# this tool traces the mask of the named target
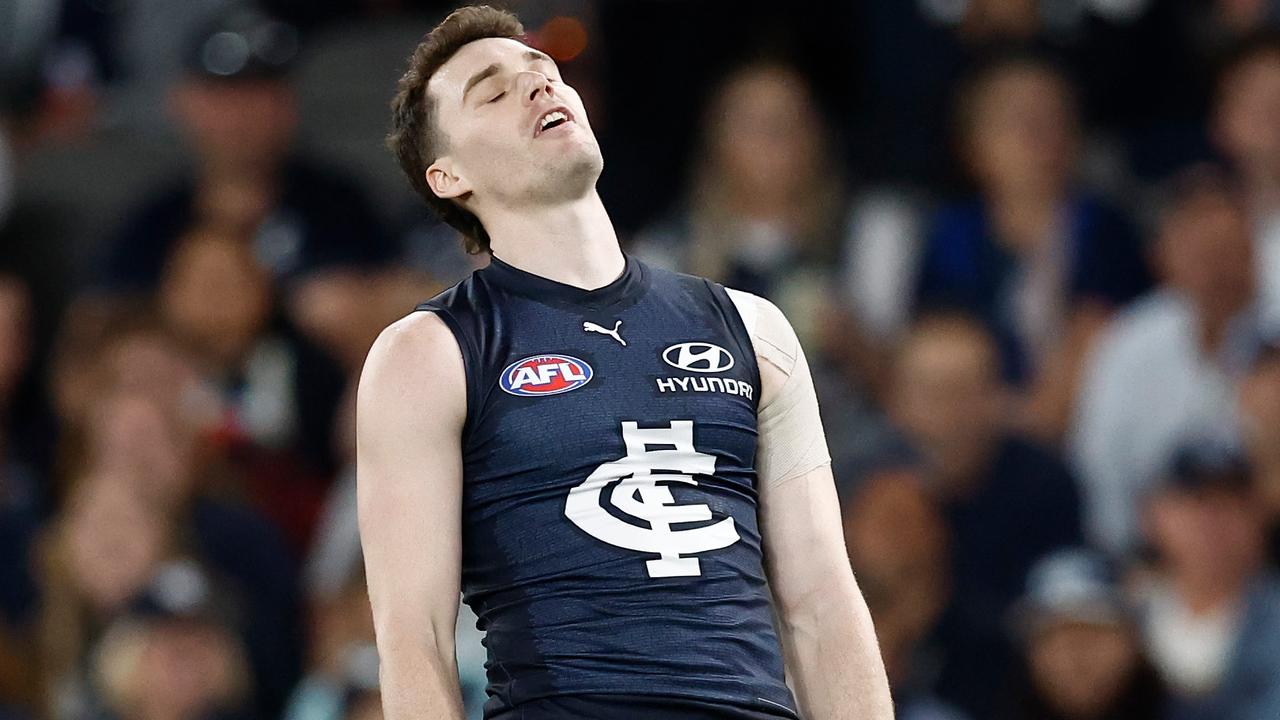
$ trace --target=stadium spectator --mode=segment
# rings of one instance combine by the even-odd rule
[[[1012,687],[1005,710],[997,717],[1007,720],[1165,720],[1166,691],[1143,652],[1132,608],[1124,597],[1114,569],[1103,557],[1091,551],[1073,548],[1056,551],[1037,562],[1029,575],[1027,591],[1012,618],[1021,641],[1024,673]]]
[[[1280,581],[1265,566],[1264,514],[1253,500],[1250,468],[1240,457],[1196,444],[1180,450],[1157,486],[1147,493],[1145,528],[1157,558],[1148,576],[1142,578],[1139,592],[1143,633],[1150,657],[1175,696],[1169,717],[1175,720],[1256,720],[1280,716]]]
[[[937,315],[919,320],[897,356],[889,413],[916,446],[922,458],[926,486],[942,510],[950,534],[952,598],[937,633],[945,654],[938,693],[979,719],[991,716],[993,699],[1006,677],[1012,652],[1003,621],[1012,603],[1022,594],[1028,572],[1035,560],[1053,549],[1081,544],[1080,503],[1075,483],[1059,458],[1008,429],[1005,413],[1008,393],[1000,380],[998,352],[993,338],[978,320],[962,315]]]
[[[937,649],[927,643],[949,599],[950,585],[947,528],[940,510],[924,490],[923,481],[911,466],[896,467],[891,465],[870,473],[843,505],[843,521],[850,560],[873,617],[895,701],[896,715],[901,720],[962,720],[963,714],[937,699],[932,693]]]
[[[202,371],[217,381],[226,400],[229,432],[268,448],[285,449],[297,441],[299,410],[296,397],[295,354],[286,342],[268,333],[272,304],[270,281],[254,259],[250,248],[237,237],[225,235],[212,228],[196,228],[177,243],[161,277],[157,297],[158,310],[169,331],[195,353]]]
[[[775,61],[757,61],[735,70],[720,83],[703,118],[701,148],[692,171],[691,186],[681,207],[667,218],[639,234],[633,249],[639,256],[660,265],[708,277],[735,288],[768,297],[787,313],[803,342],[815,339],[837,257],[848,202],[833,157],[827,130],[807,81],[794,67]]]
[[[295,488],[307,496],[294,499],[313,510],[330,462],[326,419],[333,417],[336,387],[342,383],[342,372],[323,363],[319,371],[307,366],[316,361],[317,350],[294,335],[271,325],[273,301],[270,281],[242,237],[208,226],[191,229],[175,246],[163,272],[157,294],[158,310],[169,331],[195,351],[201,370],[216,382],[224,403],[222,439],[230,448],[244,448],[250,456],[265,454],[276,460],[283,457],[312,477],[313,489]],[[347,304],[352,314],[367,313],[368,304]],[[301,528],[289,528],[296,538],[307,536],[309,521]]]
[[[79,349],[94,359],[92,372],[77,370],[78,363],[63,359],[58,380],[69,427],[63,464],[72,479],[108,473],[144,501],[143,509],[183,529],[184,552],[216,572],[237,591],[243,602],[244,638],[253,671],[256,696],[263,714],[277,712],[299,672],[302,644],[294,561],[279,530],[246,505],[284,496],[253,493],[217,435],[222,404],[191,356],[151,320],[134,317],[103,323],[113,331],[100,338],[67,338],[62,350]],[[274,517],[297,509],[283,508]],[[73,387],[76,379],[88,387]],[[69,492],[79,493],[73,481]],[[50,592],[46,581],[41,592]]]
[[[175,243],[196,226],[210,225],[249,239],[255,257],[288,292],[315,282],[323,285],[337,269],[377,267],[395,257],[394,246],[359,188],[353,182],[298,155],[292,147],[298,124],[296,101],[286,76],[296,53],[296,32],[269,16],[241,7],[232,7],[191,40],[185,76],[173,87],[170,105],[196,156],[192,175],[169,184],[132,214],[108,246],[98,282],[108,290],[148,289],[155,286]],[[359,296],[342,295],[348,303],[359,305]]]
[[[1138,537],[1138,500],[1180,444],[1194,439],[1230,447],[1239,443],[1234,390],[1257,334],[1252,241],[1247,211],[1230,181],[1212,168],[1196,167],[1171,180],[1158,224],[1156,254],[1161,273],[1161,287],[1118,316],[1100,339],[1086,366],[1070,443],[1071,459],[1085,489],[1087,525],[1091,540],[1115,554],[1131,552]]]
[[[218,597],[212,578],[191,560],[177,560],[160,567],[139,596],[131,601],[127,612],[112,622],[93,652],[92,669],[97,686],[101,688],[105,709],[116,717],[155,720],[243,720],[254,717],[251,702],[251,680],[245,652],[238,635],[229,598]]]
[[[977,189],[974,197],[938,210],[928,232],[919,272],[916,302],[918,308],[962,308],[981,317],[999,340],[1006,376],[1024,389],[1026,426],[1043,439],[1056,440],[1067,424],[1082,359],[1109,313],[1147,288],[1147,271],[1133,228],[1121,213],[1081,185],[1078,170],[1081,139],[1074,89],[1052,63],[1033,55],[1014,55],[998,59],[975,73],[958,95],[957,132],[961,160]]]
[[[112,619],[125,610],[130,599],[141,591],[162,562],[179,551],[172,520],[149,503],[133,484],[109,475],[87,476],[77,482],[61,516],[48,529],[41,545],[39,576],[42,602],[38,639],[40,682],[44,697],[44,715],[58,719],[83,717],[101,708],[101,697],[90,674],[91,649]]]

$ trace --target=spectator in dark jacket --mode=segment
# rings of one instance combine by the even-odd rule
[[[898,356],[890,406],[891,414],[921,453],[927,486],[941,507],[951,536],[952,598],[937,633],[945,655],[938,693],[976,717],[990,717],[992,699],[1005,677],[1012,654],[1003,622],[1011,604],[1022,594],[1028,571],[1037,559],[1053,549],[1081,544],[1080,501],[1076,485],[1061,461],[1054,454],[1008,430],[1004,414],[1007,393],[1002,384],[996,343],[980,322],[964,315],[940,315],[922,319],[909,334]]]
[[[918,308],[962,308],[982,319],[998,339],[1006,376],[1025,391],[1025,400],[1018,409],[1030,429],[1046,439],[1058,439],[1066,426],[1080,363],[1093,337],[1111,312],[1145,290],[1150,281],[1135,231],[1123,214],[1081,186],[1076,169],[1081,143],[1074,92],[1067,79],[1046,61],[1025,55],[998,60],[974,75],[959,96],[958,134],[963,163],[978,190],[972,198],[943,208],[935,215],[921,262],[917,292]]]

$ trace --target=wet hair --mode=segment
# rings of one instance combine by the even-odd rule
[[[473,254],[490,251],[490,239],[479,218],[451,199],[438,197],[426,182],[426,171],[445,149],[446,138],[435,123],[435,103],[427,91],[428,80],[462,47],[473,41],[489,38],[520,39],[524,34],[524,27],[512,13],[485,5],[464,7],[454,11],[424,37],[411,56],[408,68],[399,80],[391,105],[392,129],[386,140],[413,188],[444,221],[462,233],[468,252]]]

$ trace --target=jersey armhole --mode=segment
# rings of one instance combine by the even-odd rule
[[[749,293],[726,287],[725,291],[737,311],[749,338],[754,346],[754,341],[758,317],[758,306],[756,297]]]
[[[758,394],[762,386],[755,345],[755,333],[758,322],[757,299],[753,294],[729,288],[709,280],[705,280],[707,286],[717,299],[720,312],[731,328],[740,328],[745,337],[737,339],[741,349],[747,356],[743,359],[750,363],[752,379],[758,393],[751,401],[759,411],[759,399]]]

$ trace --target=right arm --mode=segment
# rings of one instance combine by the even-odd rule
[[[454,645],[455,627],[460,591],[462,466],[460,441],[466,412],[465,371],[459,345],[446,325],[434,312],[417,312],[386,328],[371,348],[359,383],[357,403],[357,477],[359,525],[380,661],[380,678],[385,716],[388,720],[463,719]]]

